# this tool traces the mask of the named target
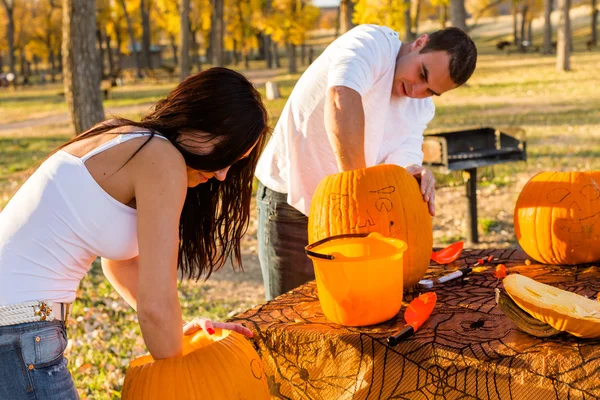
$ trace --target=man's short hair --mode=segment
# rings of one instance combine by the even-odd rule
[[[475,69],[477,58],[477,49],[474,43],[467,33],[456,27],[451,27],[431,33],[427,43],[419,53],[425,53],[437,51],[446,51],[450,56],[450,62],[449,66],[450,77],[457,86],[464,84],[471,76]]]

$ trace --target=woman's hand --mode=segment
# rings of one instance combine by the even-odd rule
[[[433,216],[435,216],[435,179],[433,173],[429,170],[414,164],[412,164],[405,167],[408,172],[416,178],[420,185],[420,189],[423,196],[424,201],[428,202],[429,213]]]
[[[242,325],[233,323],[215,322],[213,323],[211,320],[203,318],[197,317],[192,320],[192,321],[185,324],[183,328],[183,335],[190,335],[196,332],[201,329],[205,331],[207,334],[211,335],[215,333],[215,328],[224,329],[236,332],[250,338],[253,337],[252,331]]]

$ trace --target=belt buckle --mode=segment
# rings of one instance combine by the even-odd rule
[[[40,320],[41,321],[45,321],[50,315],[51,317],[52,307],[45,301],[38,301],[38,305],[37,306],[33,306],[34,310],[34,314],[35,316],[39,316]]]

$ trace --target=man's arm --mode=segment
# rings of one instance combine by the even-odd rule
[[[345,171],[354,169],[365,168],[366,164],[364,150],[364,133],[365,119],[362,99],[359,93],[353,89],[342,86],[333,86],[328,89],[326,97],[325,110],[325,125],[329,141],[334,152],[339,171]]]

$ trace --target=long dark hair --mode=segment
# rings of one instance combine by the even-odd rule
[[[157,102],[152,111],[137,122],[119,118],[99,124],[63,145],[58,150],[74,142],[104,133],[117,127],[132,126],[148,129],[152,134],[131,156],[130,160],[152,139],[155,133],[164,136],[180,151],[189,167],[197,170],[216,171],[231,166],[223,182],[213,179],[188,190],[180,220],[180,243],[178,255],[178,268],[183,276],[194,279],[207,278],[233,256],[233,267],[241,266],[240,240],[248,229],[253,177],[259,156],[265,144],[268,131],[268,117],[260,94],[244,76],[227,68],[212,68],[190,76],[182,82],[163,99]],[[197,143],[210,141],[214,146],[212,153],[199,155],[192,152],[192,148],[186,145],[190,140]],[[240,158],[255,145],[248,157]]]

